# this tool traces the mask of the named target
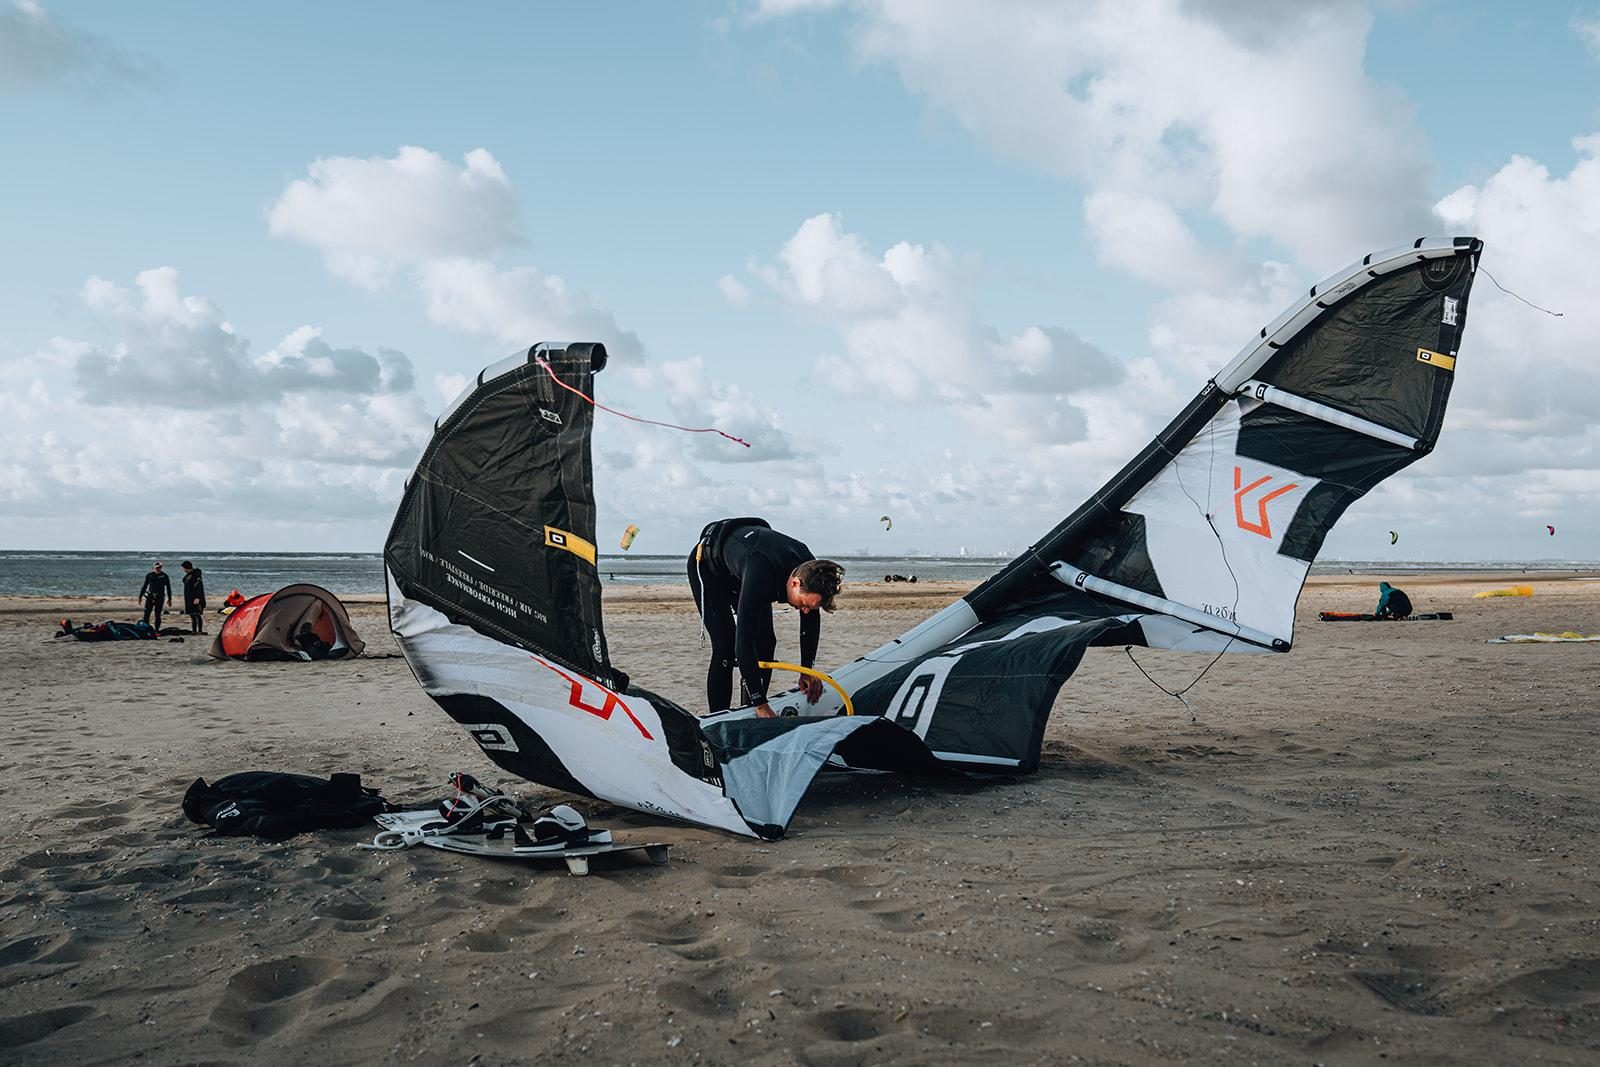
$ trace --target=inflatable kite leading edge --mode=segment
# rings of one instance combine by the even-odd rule
[[[792,692],[770,702],[789,717],[759,720],[749,708],[701,718],[637,685],[613,661],[602,621],[591,454],[593,380],[608,358],[602,344],[537,345],[487,369],[446,411],[405,490],[385,548],[391,626],[422,687],[502,768],[531,781],[687,822],[770,838],[780,836],[820,766],[831,758],[850,767],[925,773],[955,769],[1034,770],[1053,699],[1092,643],[1187,650],[1285,652],[1292,646],[1295,605],[1311,563],[1338,517],[1373,486],[1432,451],[1442,426],[1482,242],[1462,237],[1418,242],[1366,258],[1324,282],[1259,333],[1140,454],[1024,554],[973,591],[890,643],[832,672],[856,708],[850,717],[831,691],[814,707]]]

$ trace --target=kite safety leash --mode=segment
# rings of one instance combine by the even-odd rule
[[[752,447],[748,442],[714,427],[700,428],[693,428],[656,420],[635,416],[600,404],[592,397],[561,380],[549,363],[543,360],[537,360],[538,365],[544,368],[552,381],[562,388],[578,396],[599,410],[636,422],[668,428],[690,433],[714,433],[747,448]]]

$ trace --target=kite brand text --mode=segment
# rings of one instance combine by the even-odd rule
[[[429,561],[439,565],[445,572],[446,581],[472,597],[514,618],[518,617],[519,613],[531,615],[548,626],[548,620],[545,614],[505,592],[489,585],[447,559],[441,559],[423,548],[419,553]]]
[[[1237,614],[1235,609],[1222,605],[1215,605],[1207,603],[1202,603],[1202,609],[1207,613],[1232,622],[1237,622]]]

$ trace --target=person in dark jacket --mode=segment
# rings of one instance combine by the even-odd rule
[[[163,571],[163,564],[159,561],[154,563],[151,571],[146,575],[138,597],[143,603],[143,621],[150,625],[153,612],[155,630],[160,631],[164,603],[166,609],[170,609],[172,601],[172,591],[169,577]]]
[[[182,590],[184,612],[190,617],[192,632],[196,634],[204,633],[203,616],[206,603],[201,569],[194,566],[191,561],[185,560],[180,564],[183,571]]]
[[[1412,614],[1413,607],[1406,593],[1386,582],[1380,582],[1380,597],[1374,614],[1381,619],[1402,619]]]
[[[708,707],[713,713],[732,706],[732,670],[736,664],[758,717],[774,716],[766,698],[771,671],[758,665],[773,658],[776,647],[771,605],[785,603],[800,612],[800,664],[812,667],[820,638],[820,611],[835,611],[834,599],[841,587],[844,568],[831,560],[817,560],[804,543],[773,530],[763,519],[728,519],[708,524],[688,561],[688,578],[712,651],[707,677]],[[823,684],[813,676],[801,675],[800,687],[812,704],[820,698]]]

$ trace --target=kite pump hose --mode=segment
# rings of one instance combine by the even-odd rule
[[[795,664],[782,662],[758,661],[758,667],[765,669],[774,669],[791,670],[817,678],[833,688],[843,698],[844,712],[847,716],[854,716],[853,703],[848,693],[830,676],[824,672]]]

